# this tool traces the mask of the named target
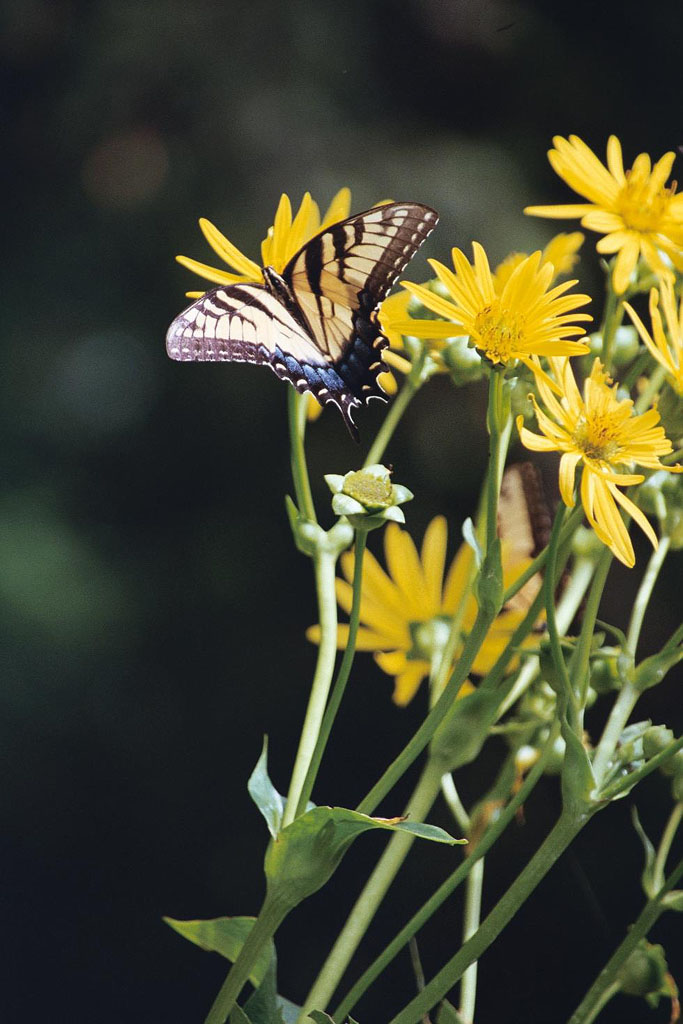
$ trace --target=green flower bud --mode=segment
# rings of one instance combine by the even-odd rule
[[[674,734],[672,730],[662,725],[656,725],[648,728],[643,735],[642,739],[643,747],[643,752],[646,758],[651,759],[667,747],[674,740]]]
[[[620,648],[602,648],[599,656],[591,660],[590,667],[590,684],[597,694],[605,694],[613,690],[620,689],[622,684],[618,670],[618,657],[620,653]]]
[[[683,480],[679,474],[670,473],[664,470],[659,470],[651,475],[641,486],[639,504],[646,513],[657,516],[662,524],[663,532],[670,537],[672,549],[679,549],[683,547]]]
[[[617,978],[622,992],[628,995],[643,996],[661,992],[664,987],[668,968],[662,946],[649,944],[646,940],[642,940],[637,947],[624,963],[617,974]]]
[[[373,465],[358,471],[352,471],[344,475],[328,474],[325,479],[333,494],[332,507],[335,514],[346,517],[356,529],[370,530],[383,525],[387,521],[405,522],[403,511],[397,506],[413,498],[413,493],[403,486],[390,484],[391,471],[382,465]]]
[[[562,770],[564,764],[566,751],[566,743],[563,737],[558,736],[554,743],[544,770],[544,773],[552,776],[559,775]]]
[[[483,376],[482,359],[475,347],[469,345],[467,337],[454,337],[441,353],[444,364],[448,367],[453,382],[459,386],[480,380]]]
[[[661,765],[661,773],[668,777],[678,777],[683,775],[683,750],[679,750]]]
[[[604,550],[604,546],[593,530],[579,525],[574,535],[572,542],[572,550],[577,557],[593,557],[599,554]]]
[[[683,802],[683,772],[675,776],[672,781],[672,797],[675,802]]]

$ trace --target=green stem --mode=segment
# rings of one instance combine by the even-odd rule
[[[405,832],[397,832],[392,837],[355,903],[346,922],[319,973],[304,1003],[299,1020],[303,1024],[312,1009],[323,1009],[327,1006],[360,942],[410,849],[414,837]],[[424,821],[438,794],[440,785],[440,773],[437,766],[431,760],[426,766],[406,809],[412,821]]]
[[[343,1021],[369,987],[420,929],[468,876],[478,861],[485,856],[516,815],[518,809],[527,799],[543,773],[560,729],[555,725],[551,732],[538,760],[518,791],[487,829],[480,840],[468,856],[416,913],[354,985],[334,1012],[334,1019]]]
[[[479,958],[498,936],[580,831],[588,819],[587,815],[574,816],[563,812],[554,827],[523,870],[486,918],[478,930],[424,988],[422,992],[391,1020],[390,1024],[418,1024],[422,1016],[433,1008],[462,977],[466,969]]]
[[[289,388],[288,393],[288,417],[290,440],[290,459],[291,469],[299,511],[306,519],[316,522],[316,517],[308,473],[304,444],[306,417],[306,406],[307,396],[299,394],[294,388]]]
[[[461,801],[451,773],[447,772],[441,777],[441,790],[445,801],[458,826],[464,833],[468,832],[471,825],[469,816],[464,806]]]
[[[448,713],[470,671],[475,658],[481,647],[495,615],[491,612],[480,609],[471,631],[465,643],[462,654],[451,674],[449,681],[432,709],[401,752],[388,767],[378,781],[358,805],[357,811],[371,815],[379,803],[388,793],[422,752],[432,739],[437,729]]]
[[[638,642],[646,611],[659,573],[669,550],[671,542],[669,536],[664,536],[660,540],[657,548],[653,552],[642,580],[634,603],[627,635],[627,652],[635,659]]]
[[[314,555],[314,566],[321,636],[316,667],[307,709],[294,766],[282,823],[283,829],[294,820],[310,765],[315,750],[334,670],[337,648],[337,606],[335,588],[335,573],[336,557],[329,552],[319,551]]]
[[[480,926],[484,871],[484,858],[480,858],[474,866],[466,881],[465,910],[463,925],[463,944],[473,936]],[[467,1024],[473,1023],[476,1001],[478,963],[476,959],[467,969],[462,977],[460,995],[460,1013]]]
[[[616,332],[623,318],[623,298],[616,295],[613,285],[613,266],[607,280],[607,297],[602,328],[603,340],[603,353],[602,362],[609,373],[610,370]]]
[[[504,380],[502,371],[493,368],[491,372],[489,383],[487,421],[489,436],[489,456],[487,477],[486,524],[486,552],[488,552],[496,539],[498,526],[497,519],[498,499],[502,475],[502,468],[500,456],[501,437],[508,424],[509,417],[505,417],[503,410],[503,396]]]
[[[289,909],[271,901],[267,895],[263,906],[237,958],[231,968],[205,1020],[205,1024],[224,1024],[249,977],[263,947],[272,937],[286,916]]]
[[[659,768],[683,748],[683,736],[670,744],[662,751],[639,768],[616,780],[599,793],[599,799],[603,802],[611,801],[630,790],[651,773]]]
[[[578,642],[571,662],[571,676],[573,692],[580,694],[580,706],[584,708],[587,700],[590,677],[589,664],[596,621],[606,581],[612,562],[613,555],[610,549],[605,547],[600,554],[587,601]]]
[[[546,546],[533,560],[520,576],[508,588],[503,595],[503,606],[538,572],[544,567],[547,559],[548,547]],[[579,506],[571,510],[562,528],[559,545],[563,547],[568,539],[573,536],[576,529],[583,520],[583,508]]]
[[[560,535],[564,514],[564,508],[561,504],[556,513],[548,549],[547,569],[544,581],[545,605],[549,640],[551,652],[555,669],[561,682],[567,704],[570,725],[574,728],[577,724],[575,720],[578,709],[576,695],[572,687],[561,646],[555,607],[555,597],[557,554]]]
[[[575,562],[566,587],[558,604],[556,615],[558,628],[563,634],[568,630],[577,612],[586,591],[593,577],[594,565],[590,557],[578,558]],[[522,667],[512,688],[501,703],[497,718],[502,717],[524,693],[539,672],[539,660],[537,656],[530,656]]]
[[[622,688],[613,706],[604,729],[593,758],[592,768],[598,786],[600,785],[609,769],[611,760],[622,732],[640,695],[640,691],[631,684],[626,682]]]
[[[634,405],[634,412],[638,414],[642,413],[649,408],[655,396],[659,392],[667,374],[666,368],[658,364],[653,370],[646,386],[643,391],[638,397]]]
[[[358,529],[356,533],[356,540],[354,554],[354,568],[352,605],[350,614],[348,638],[342,660],[322,721],[296,810],[296,817],[303,812],[311,796],[320,765],[349,677],[354,658],[360,616],[363,560],[367,538],[367,531]]]
[[[652,885],[655,890],[659,890],[664,883],[664,874],[667,858],[683,815],[683,802],[677,802],[673,809],[663,832],[654,862],[652,876]]]
[[[605,997],[607,993],[613,994],[613,990],[616,984],[618,990],[617,975],[630,956],[652,928],[659,917],[666,909],[662,901],[667,892],[674,888],[683,875],[683,860],[681,860],[667,880],[652,899],[650,899],[622,942],[604,967],[570,1019],[569,1024],[590,1024],[597,1015],[596,1009],[602,1008],[607,1001]]]
[[[381,462],[386,448],[410,402],[424,382],[424,367],[427,355],[427,349],[425,345],[413,363],[410,373],[405,379],[404,384],[388,412],[379,430],[364,462],[364,468]]]

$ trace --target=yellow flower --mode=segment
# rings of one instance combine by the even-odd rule
[[[382,331],[389,341],[390,348],[383,353],[384,360],[393,368],[407,374],[411,368],[411,362],[405,357],[406,351],[404,336],[414,337],[427,342],[428,353],[432,360],[434,372],[448,372],[448,368],[444,362],[441,355],[447,344],[444,338],[442,321],[414,318],[409,315],[408,308],[411,298],[407,291],[395,293],[386,299],[380,308],[379,317]],[[456,337],[459,331],[452,325],[450,337]]]
[[[636,464],[645,468],[679,471],[679,467],[664,467],[659,457],[672,452],[672,446],[659,423],[660,417],[655,408],[637,416],[632,414],[633,401],[617,398],[617,387],[606,374],[600,361],[596,358],[581,395],[567,359],[551,359],[551,369],[563,393],[559,400],[542,376],[536,378],[539,392],[550,415],[543,411],[531,394],[542,437],[523,427],[523,416],[516,419],[522,443],[532,451],[562,451],[559,474],[560,493],[566,505],[573,508],[576,465],[582,463],[581,498],[587,519],[601,541],[611,549],[617,558],[630,568],[636,563],[633,549],[626,527],[617,507],[621,505],[638,524],[657,548],[657,538],[651,525],[640,509],[618,489],[640,483],[645,476],[622,473],[620,467]]]
[[[262,266],[272,266],[279,274],[299,249],[315,235],[329,225],[349,217],[351,194],[349,188],[342,188],[334,197],[325,215],[321,218],[319,208],[308,192],[304,196],[294,217],[289,197],[283,193],[279,202],[274,221],[261,245]],[[179,254],[176,259],[180,264],[214,284],[263,283],[262,267],[246,256],[235,246],[207,219],[200,218],[199,225],[207,241],[216,254],[232,269],[228,272],[206,265]],[[188,297],[199,297],[203,292],[189,292]]]
[[[667,371],[671,376],[673,386],[679,394],[683,395],[683,297],[677,311],[674,289],[670,280],[663,279],[660,287],[662,307],[666,321],[669,337],[668,342],[664,329],[659,306],[660,295],[655,287],[651,290],[649,305],[653,335],[649,334],[640,318],[628,303],[624,304],[641,337],[653,356]]]
[[[402,284],[428,308],[451,322],[430,322],[434,337],[449,337],[456,333],[467,334],[476,347],[493,363],[510,363],[517,358],[536,373],[539,366],[531,360],[531,355],[578,355],[589,351],[588,345],[571,339],[586,333],[576,322],[592,320],[589,315],[572,311],[590,301],[590,296],[579,294],[564,295],[577,281],[569,281],[549,289],[554,273],[553,265],[542,260],[540,251],[522,259],[499,291],[496,287],[484,249],[479,243],[473,242],[474,264],[470,265],[463,253],[455,247],[452,251],[455,274],[436,260],[428,261],[454,301],[441,298],[423,286],[407,282]]]
[[[471,586],[474,556],[471,548],[463,543],[454,559],[444,581],[447,541],[447,526],[444,516],[436,516],[425,531],[420,555],[408,533],[392,522],[383,533],[388,575],[369,551],[364,554],[360,617],[362,624],[358,630],[357,650],[374,652],[379,667],[395,679],[393,699],[398,705],[405,705],[413,698],[423,680],[430,672],[432,659],[438,659],[449,634],[451,618],[465,601],[461,630],[466,637],[476,619],[477,607]],[[524,610],[502,611],[494,622],[473,665],[473,674],[484,674],[489,670],[507,645],[512,633],[525,614]],[[341,565],[345,580],[337,579],[337,600],[345,612],[351,613],[354,554],[348,551],[342,556]],[[510,585],[528,565],[528,559],[515,558],[503,542],[503,568],[506,587]],[[343,649],[348,641],[348,625],[339,625],[338,630],[338,648]],[[306,632],[309,639],[319,643],[320,629],[316,625]],[[473,689],[469,683],[459,692],[464,695]]]
[[[559,277],[572,271],[578,260],[578,251],[586,237],[580,232],[560,233],[553,237],[542,252],[542,263],[552,263],[554,269],[554,273],[551,283]],[[492,276],[496,293],[500,294],[513,272],[527,257],[527,253],[513,252],[504,259],[496,268]]]
[[[590,201],[585,204],[576,204],[526,207],[525,214],[555,218],[581,217],[582,226],[605,235],[597,244],[597,251],[604,254],[618,253],[613,272],[614,289],[619,295],[625,291],[641,255],[653,271],[662,276],[671,273],[660,253],[665,253],[679,270],[683,268],[683,195],[675,195],[675,184],[665,188],[675,157],[673,152],[666,153],[653,167],[649,155],[641,153],[628,171],[624,171],[621,146],[616,136],[610,135],[607,146],[607,168],[582,140],[572,134],[568,140],[558,135],[553,140],[555,148],[549,151],[548,156],[553,169],[576,192]]]

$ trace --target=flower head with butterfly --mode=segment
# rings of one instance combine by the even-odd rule
[[[353,420],[353,411],[373,398],[385,398],[378,377],[385,369],[380,354],[387,344],[378,322],[377,309],[406,265],[436,225],[438,218],[432,209],[415,203],[387,203],[348,218],[349,190],[338,193],[322,220],[317,206],[307,192],[295,217],[288,197],[283,194],[271,229],[262,245],[262,267],[246,257],[207,220],[199,223],[210,245],[236,273],[221,271],[181,256],[179,262],[219,285],[202,295],[173,321],[167,335],[167,350],[171,358],[182,361],[219,361],[250,362],[266,365],[304,394],[312,394],[322,406],[331,402],[338,407],[353,437],[359,436]]]

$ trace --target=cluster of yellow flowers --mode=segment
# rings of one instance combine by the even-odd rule
[[[460,249],[452,249],[452,268],[430,259],[437,280],[428,285],[403,282],[404,290],[386,299],[380,310],[380,323],[391,345],[383,355],[391,368],[407,374],[412,364],[405,338],[418,338],[428,349],[434,372],[447,370],[443,355],[453,337],[466,338],[494,372],[523,364],[533,377],[537,394],[530,395],[541,434],[532,433],[518,416],[519,438],[529,450],[560,452],[559,487],[565,505],[574,506],[576,469],[581,469],[580,496],[587,519],[601,541],[628,567],[635,565],[634,551],[620,508],[640,526],[656,547],[657,536],[639,506],[622,491],[646,479],[633,468],[680,470],[660,462],[673,451],[655,407],[636,412],[633,401],[609,376],[610,368],[596,357],[581,390],[569,359],[591,352],[583,337],[591,315],[579,311],[591,298],[572,290],[577,280],[556,281],[573,270],[584,235],[575,232],[557,235],[541,253],[513,253],[492,271],[484,248],[474,241],[472,264]],[[629,170],[624,169],[620,141],[612,135],[607,146],[606,167],[579,137],[556,138],[548,155],[555,172],[587,203],[528,207],[525,213],[552,218],[580,217],[582,227],[601,234],[596,251],[613,258],[608,272],[616,310],[627,310],[643,342],[677,394],[683,394],[683,302],[676,308],[675,271],[683,271],[683,197],[667,184],[675,155],[669,152],[653,165],[648,155],[640,153]],[[393,523],[385,532],[387,575],[369,553],[364,567],[359,648],[374,651],[378,664],[395,679],[394,700],[407,704],[434,663],[426,649],[436,634],[419,628],[448,621],[462,604],[464,630],[475,616],[475,601],[467,591],[469,547],[461,547],[444,581],[447,523],[439,516],[427,528],[420,557],[410,536]],[[262,244],[262,263],[281,271],[293,254],[322,228],[350,215],[350,192],[342,188],[323,217],[308,192],[294,216],[288,196],[282,196],[274,222]],[[228,273],[180,256],[179,262],[213,283],[262,282],[261,268],[244,255],[207,220],[199,223],[210,246],[232,269]],[[496,621],[473,671],[486,672],[520,620],[508,609]],[[657,281],[650,291],[651,332],[625,298],[641,290],[638,274],[644,265]],[[351,605],[352,554],[341,561],[346,580],[338,580],[338,601],[348,613]],[[434,318],[415,318],[409,314],[416,301]],[[380,380],[390,394],[397,388],[389,371]],[[505,563],[506,577],[525,568]],[[340,626],[339,645],[346,646],[346,629]],[[321,407],[311,400],[311,419]]]

